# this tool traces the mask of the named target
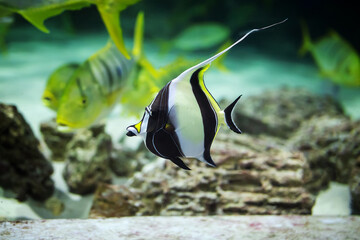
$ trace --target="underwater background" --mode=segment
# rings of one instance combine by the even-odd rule
[[[360,29],[354,26],[357,22],[357,9],[349,3],[336,1],[274,1],[270,0],[256,1],[215,0],[203,1],[157,1],[143,0],[123,10],[120,15],[123,34],[127,48],[132,49],[135,19],[139,11],[144,11],[145,16],[144,37],[144,54],[156,69],[173,62],[179,57],[183,57],[196,63],[208,58],[218,51],[221,44],[208,43],[199,36],[187,36],[181,46],[176,46],[179,35],[186,29],[196,24],[218,23],[229,31],[226,39],[234,42],[249,30],[269,25],[287,18],[287,22],[273,28],[253,34],[231,50],[222,61],[227,71],[212,66],[205,74],[205,83],[212,95],[221,103],[228,102],[242,94],[237,109],[248,106],[260,96],[263,102],[271,102],[277,105],[277,95],[295,89],[288,101],[302,101],[296,98],[296,93],[319,102],[319,112],[323,111],[321,107],[338,101],[353,129],[359,129],[360,109],[360,83],[359,74],[355,86],[334,85],[330,78],[320,74],[321,70],[309,53],[303,57],[298,53],[304,41],[300,22],[305,22],[314,42],[326,39],[329,31],[334,30],[350,45],[355,53],[360,51]],[[41,151],[52,164],[54,172],[51,176],[56,190],[50,199],[38,201],[28,197],[21,199],[9,189],[0,188],[0,219],[79,218],[88,218],[90,209],[94,209],[93,216],[98,216],[93,203],[94,189],[89,192],[71,193],[64,177],[65,161],[52,161],[50,151],[44,142],[43,135],[40,131],[40,124],[55,117],[55,113],[43,105],[41,99],[48,78],[55,69],[66,63],[79,63],[83,62],[107,43],[109,36],[94,5],[75,11],[67,11],[46,21],[45,25],[51,31],[48,35],[37,29],[19,15],[14,14],[11,24],[0,22],[0,41],[2,50],[0,56],[0,103],[15,105],[41,143]],[[351,194],[348,179],[333,177],[333,172],[327,177],[328,182],[313,191],[313,211],[293,211],[291,205],[278,212],[266,211],[262,214],[290,214],[347,215],[351,214]],[[107,118],[104,132],[109,134],[115,147],[132,153],[129,159],[134,158],[134,152],[145,151],[138,148],[141,139],[125,139],[126,127],[140,119],[122,113],[122,105],[118,104]],[[285,115],[290,118],[299,118],[299,126],[306,120],[307,104],[294,105],[302,107],[294,114],[285,107]],[[108,173],[106,181],[118,186],[134,175],[135,171],[129,175],[125,174]],[[246,141],[257,143],[256,139],[246,139],[247,133],[261,135],[256,128],[257,121],[253,122],[254,131],[242,126],[240,117],[238,123],[243,132],[244,146]],[[141,177],[131,179],[133,187],[138,186],[155,176],[147,176],[149,170],[144,169]],[[320,169],[319,176],[327,175],[328,166],[336,164],[321,160]],[[356,145],[345,158],[359,160],[359,153]],[[251,210],[225,210],[221,213],[251,214]],[[345,175],[355,163],[346,163],[342,174]],[[197,38],[203,41],[203,47],[194,47]],[[341,132],[338,138],[329,141],[346,141]],[[145,152],[140,158],[156,160]],[[119,211],[125,211],[124,215],[135,215],[136,213],[116,208]],[[190,187],[186,181],[179,181],[185,189]],[[142,210],[141,214],[148,215],[154,214],[149,210]],[[213,215],[215,211],[210,210],[201,212]],[[330,117],[323,122],[337,122]],[[221,149],[215,142],[213,148]],[[248,179],[239,182],[246,185]],[[285,134],[282,139],[291,139]],[[280,145],[277,140],[268,140]],[[219,34],[211,31],[210,36]],[[165,168],[178,168],[174,165]],[[202,174],[195,170],[193,174]],[[214,205],[205,205],[209,209]],[[303,93],[303,88],[310,93]],[[336,159],[336,152],[331,159]],[[171,174],[163,177],[168,179]],[[281,121],[281,115],[277,121]]]

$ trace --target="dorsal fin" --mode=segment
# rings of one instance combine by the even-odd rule
[[[144,25],[144,14],[142,11],[138,13],[135,26],[134,37],[134,44],[132,52],[133,56],[135,56],[135,58],[139,59],[142,54],[143,48],[143,43]]]
[[[189,73],[191,73],[195,70],[205,66],[205,65],[209,64],[222,55],[228,51],[233,47],[242,41],[249,35],[254,32],[264,30],[280,24],[288,20],[286,19],[284,20],[261,28],[253,29],[248,32],[242,37],[234,43],[227,48],[213,56],[202,62],[186,70],[177,77],[175,81],[178,80],[180,81],[183,77]]]

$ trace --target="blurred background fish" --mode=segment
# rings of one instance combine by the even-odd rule
[[[309,51],[319,69],[321,76],[331,81],[336,84],[351,87],[356,87],[360,86],[360,60],[359,55],[353,46],[352,46],[336,32],[332,30],[326,35],[315,41],[311,40],[308,28],[306,24],[302,21],[301,25],[303,34],[303,44],[299,52],[302,56]]]
[[[217,47],[229,40],[230,34],[230,29],[226,26],[219,23],[201,23],[195,24],[190,26],[176,36],[172,41],[168,41],[167,44],[164,43],[163,47],[170,48],[175,48],[182,51],[195,51]]]
[[[121,95],[124,91],[125,86],[135,79],[140,65],[145,66],[147,62],[142,54],[142,40],[144,16],[142,12],[138,14],[135,30],[133,54],[130,60],[125,57],[116,47],[111,40],[108,44],[93,55],[76,69],[68,82],[60,99],[58,107],[56,120],[58,125],[64,130],[83,128],[88,127],[99,122],[106,117],[120,99]]]
[[[57,68],[49,77],[44,91],[42,96],[42,100],[45,106],[46,106],[55,111],[57,111],[59,105],[60,99],[62,96],[67,83],[69,82],[71,77],[80,65],[76,63],[68,63],[70,64],[65,64]]]
[[[120,12],[127,8],[129,6],[138,2],[140,0],[55,0],[51,1],[43,0],[0,0],[0,10],[4,12],[14,12],[19,14],[40,30],[49,34],[49,30],[44,26],[44,21],[51,17],[56,16],[67,10],[78,10],[84,7],[88,7],[93,4],[95,4],[108,31],[110,36],[119,50],[126,58],[130,58],[130,56],[126,50],[122,34],[122,29],[120,25]]]

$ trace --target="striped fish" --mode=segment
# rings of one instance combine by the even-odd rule
[[[360,87],[360,57],[355,48],[337,33],[333,30],[327,35],[315,41],[312,41],[307,27],[303,21],[301,25],[303,33],[303,44],[299,52],[302,56],[309,51],[319,69],[321,76],[329,80],[338,85],[353,87]]]
[[[115,105],[119,101],[125,86],[131,82],[133,77],[133,72],[137,70],[137,65],[140,60],[141,54],[141,49],[142,42],[143,14],[140,13],[136,22],[135,41],[133,53],[133,57],[129,59],[121,53],[112,41],[109,41],[107,45],[93,55],[82,64],[78,68],[71,77],[65,88],[59,104],[56,121],[62,130],[81,128],[87,127],[99,122],[106,117]]]
[[[193,159],[197,159],[209,165],[214,167],[215,164],[210,155],[210,149],[213,141],[218,132],[221,124],[225,124],[233,131],[240,134],[241,132],[232,119],[232,113],[236,104],[241,96],[237,98],[228,106],[222,111],[216,101],[206,87],[204,81],[204,74],[212,62],[244,39],[253,32],[268,28],[281,23],[285,21],[258,29],[253,29],[233,44],[224,50],[210,58],[186,70],[161,89],[150,105],[146,107],[142,120],[138,123],[127,127],[127,136],[142,136],[146,146],[151,152],[160,157],[170,160],[183,169],[190,170],[183,161],[184,158]]]
[[[68,63],[70,64],[65,64],[57,68],[49,77],[47,81],[47,83],[42,96],[42,101],[44,105],[51,109],[55,111],[59,110],[58,109],[60,99],[69,80],[79,66],[79,64],[75,63]]]
[[[123,87],[126,80],[129,76],[133,68],[135,63],[134,58],[132,60],[128,60],[125,56],[118,51],[116,47],[111,40],[106,47],[98,52],[93,56],[89,58],[88,63],[90,67],[91,72],[94,78],[100,86],[104,94],[108,95],[119,90],[119,89]]]

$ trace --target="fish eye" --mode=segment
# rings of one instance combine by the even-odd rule
[[[88,103],[88,101],[86,97],[82,97],[80,100],[80,104],[82,107],[86,107]]]
[[[51,101],[51,98],[49,97],[45,97],[42,99],[49,101]]]
[[[135,136],[136,136],[136,134],[130,131],[129,131],[125,134],[130,137]]]

